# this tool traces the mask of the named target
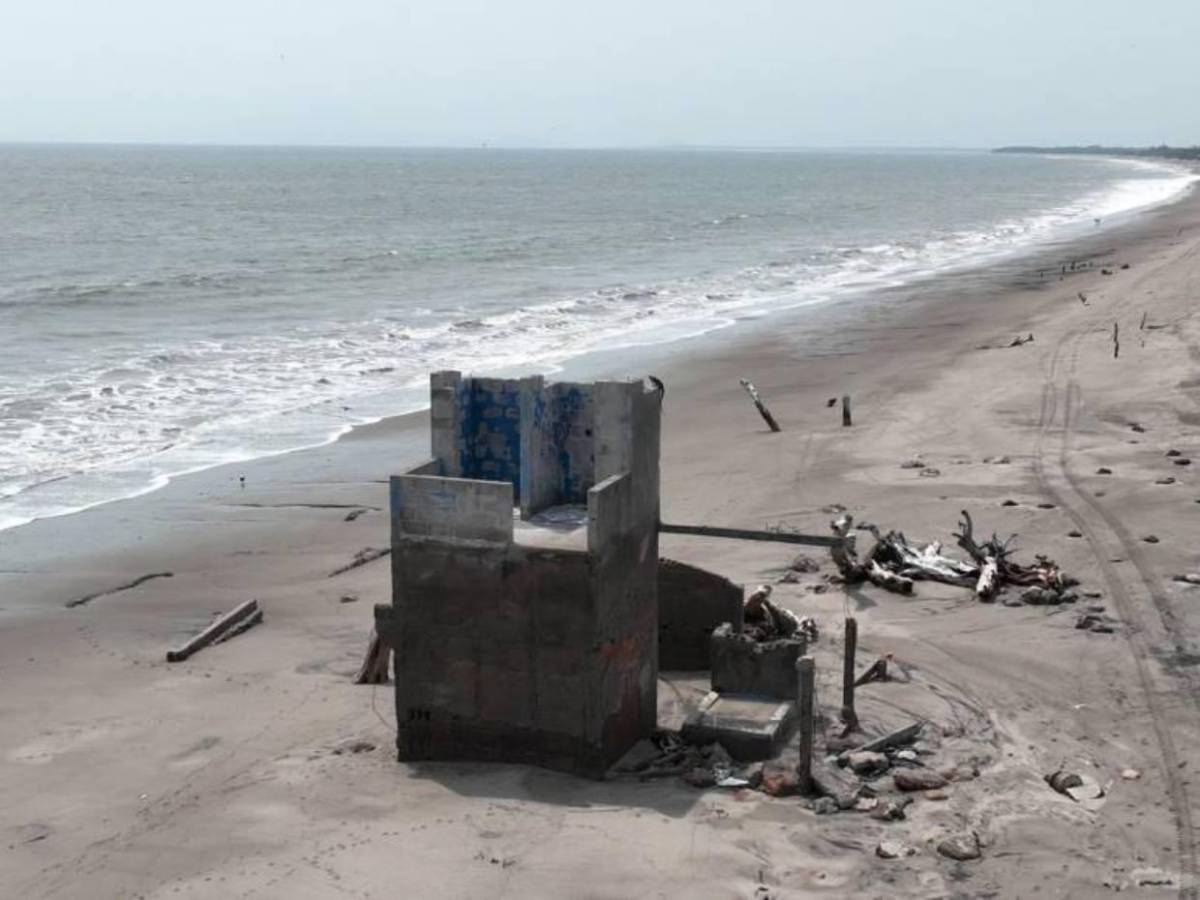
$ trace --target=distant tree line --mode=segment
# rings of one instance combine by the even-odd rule
[[[997,148],[992,152],[1001,153],[1027,153],[1073,155],[1095,155],[1200,160],[1200,146],[1182,147],[1172,147],[1164,144],[1150,147],[1123,147],[1098,145],[1041,147],[1033,146],[1008,146]]]

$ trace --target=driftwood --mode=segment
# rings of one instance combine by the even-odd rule
[[[891,658],[890,653],[887,656],[881,657],[863,672],[854,682],[855,687],[861,686],[878,681],[890,681],[890,676],[888,670],[888,663]]]
[[[355,680],[355,684],[381,684],[388,682],[391,656],[391,648],[380,637],[377,633],[373,633],[363,663]]]
[[[856,552],[854,538],[849,532],[853,526],[853,518],[847,513],[830,524],[834,534],[839,540],[831,549],[831,555],[846,584],[855,584],[869,581],[877,586],[896,593],[911,594],[913,589],[912,579],[902,574],[893,571],[879,563],[878,556],[882,543],[878,541],[864,558],[860,559]]]
[[[846,765],[851,755],[858,752],[879,752],[894,747],[910,743],[916,740],[923,726],[923,722],[915,722],[907,726],[882,736],[857,747],[843,751],[838,756],[838,764],[842,766]]]
[[[755,386],[748,379],[740,379],[740,383],[747,392],[753,401],[758,411],[772,432],[780,432],[781,428],[763,402]]]
[[[211,644],[231,638],[263,621],[262,611],[254,599],[240,605],[230,612],[219,618],[182,646],[167,651],[166,658],[169,663],[185,660],[196,652]]]
[[[1007,586],[1035,586],[1050,591],[1069,602],[1071,598],[1065,591],[1079,582],[1065,576],[1054,561],[1043,555],[1036,555],[1034,565],[1020,565],[1011,558],[1014,535],[1003,541],[994,534],[985,542],[976,541],[971,515],[963,510],[960,530],[955,536],[958,544],[968,555],[970,563],[944,555],[939,541],[921,546],[911,544],[901,532],[892,531],[884,535],[873,525],[859,526],[874,538],[862,554],[857,552],[852,517],[846,514],[831,523],[834,538],[830,553],[846,585],[867,581],[898,593],[911,593],[914,580],[933,580],[958,586],[970,586],[979,600],[989,602]]]

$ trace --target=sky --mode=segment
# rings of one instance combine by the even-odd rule
[[[1200,0],[762,0],[277,0],[4,0],[0,24],[0,141],[57,141],[317,145],[581,147],[698,145],[831,147],[898,146],[986,147],[1009,143],[1200,144]]]

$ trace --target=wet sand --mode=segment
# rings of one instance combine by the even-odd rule
[[[1076,609],[976,604],[965,590],[923,583],[907,598],[874,589],[813,591],[831,565],[775,592],[790,609],[820,618],[819,701],[834,710],[843,612],[859,617],[860,663],[893,652],[902,677],[861,690],[859,716],[870,733],[924,715],[939,727],[939,760],[979,772],[949,786],[947,800],[917,799],[904,822],[883,823],[857,813],[817,816],[794,799],[662,783],[592,782],[522,767],[395,762],[391,687],[354,687],[375,604],[389,599],[389,567],[381,560],[329,578],[359,551],[388,544],[385,479],[425,455],[424,415],[385,420],[325,447],[184,477],[153,494],[0,533],[0,895],[44,897],[481,897],[1105,896],[1117,885],[1133,896],[1194,896],[1200,790],[1200,589],[1170,580],[1200,566],[1200,195],[1030,256],[895,289],[863,303],[782,314],[670,346],[580,361],[571,375],[656,374],[666,381],[662,516],[669,521],[825,532],[835,504],[884,528],[951,544],[960,509],[970,509],[980,530],[1019,534],[1020,553],[1051,555],[1122,624],[1114,635],[1075,630]],[[790,547],[663,536],[663,554],[704,565],[745,584],[776,580],[794,553]],[[171,666],[164,652],[219,612],[255,596],[265,610],[265,625]],[[1103,803],[1084,806],[1048,789],[1041,777],[1064,765],[1111,786]],[[980,861],[953,863],[933,850],[941,835],[975,830],[984,845]],[[785,431],[770,435],[739,386],[739,376],[755,381]],[[659,696],[667,716],[697,687],[697,679],[664,672]],[[881,837],[911,844],[917,855],[887,862],[873,853]],[[827,399],[851,393],[856,424],[847,430]],[[1095,263],[1059,280],[1067,260]],[[1120,322],[1121,356],[1113,359],[1112,322]],[[937,476],[900,466],[917,457]],[[1004,346],[1032,331],[1032,344]]]

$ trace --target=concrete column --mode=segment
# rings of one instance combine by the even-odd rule
[[[799,792],[804,795],[812,794],[812,763],[815,723],[815,668],[813,658],[807,656],[799,658],[796,663],[798,687],[799,747],[799,759],[797,765],[797,784]]]

